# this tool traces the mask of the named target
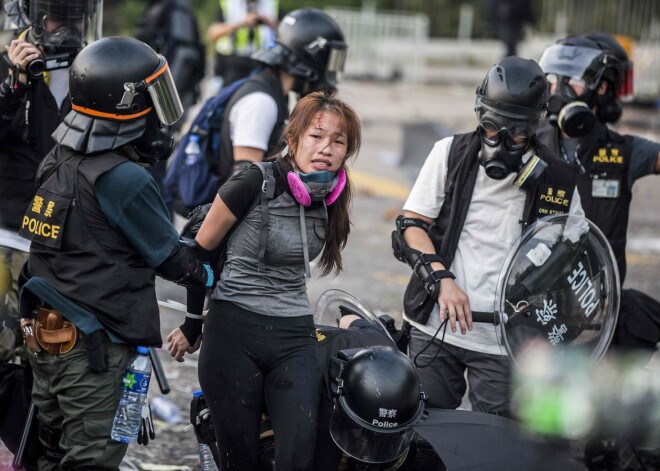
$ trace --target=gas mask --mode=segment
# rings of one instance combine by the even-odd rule
[[[25,30],[18,37],[38,46],[42,51],[43,55],[32,61],[27,67],[27,73],[31,79],[38,79],[42,77],[44,71],[69,67],[80,50],[87,45],[101,37],[102,13],[102,0],[15,0],[4,5],[9,20],[15,27]]]
[[[532,145],[535,126],[528,121],[511,119],[490,111],[486,111],[481,115],[478,132],[481,140],[481,150],[479,154],[479,160],[489,178],[497,180],[502,180],[512,173],[518,173],[518,177],[514,183],[517,187],[525,189],[540,177],[547,165],[535,155],[524,164],[523,158],[529,151]]]
[[[158,162],[169,158],[173,151],[175,143],[173,136],[173,129],[171,125],[166,125],[160,122],[156,113],[152,111],[147,116],[144,133],[137,139],[130,144],[133,148],[139,157],[139,163],[149,166],[153,165]]]
[[[584,82],[579,79],[569,79],[567,83],[564,77],[551,74],[547,74],[548,82],[556,84],[556,88],[554,94],[549,98],[548,109],[548,119],[551,124],[559,127],[565,134],[571,138],[577,138],[585,136],[592,131],[596,120],[591,110],[590,104],[594,99],[594,92],[586,87],[584,92],[579,97],[571,85],[571,81],[580,81],[580,85],[584,87]]]
[[[51,31],[48,31],[41,27],[33,26],[28,30],[26,38],[28,42],[43,47],[44,54],[30,62],[27,66],[27,70],[28,76],[32,79],[41,79],[44,71],[60,69],[69,67],[73,59],[82,47],[80,41],[81,34],[74,23],[68,24],[68,22]]]

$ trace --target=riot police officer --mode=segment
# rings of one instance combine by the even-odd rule
[[[509,407],[509,360],[499,348],[494,325],[472,324],[472,311],[493,311],[498,276],[509,249],[529,223],[546,215],[567,213],[582,214],[575,188],[575,176],[570,167],[562,162],[551,159],[547,151],[535,141],[536,128],[546,112],[548,87],[543,71],[534,61],[511,56],[500,61],[491,68],[477,92],[475,107],[480,126],[473,132],[444,139],[436,143],[423,166],[404,207],[404,215],[397,218],[397,230],[392,234],[395,256],[413,267],[414,271],[404,297],[404,316],[411,324],[410,355],[415,358],[430,407],[458,408],[466,391],[465,370],[470,386],[470,398],[473,410],[507,415]],[[451,330],[445,329],[444,340],[435,338],[448,318]]]
[[[173,148],[172,125],[182,114],[181,105],[166,60],[142,42],[129,38],[115,37],[98,40],[79,53],[70,69],[69,91],[73,108],[53,135],[57,144],[44,159],[37,175],[38,189],[22,220],[20,234],[31,240],[30,258],[24,270],[26,280],[21,293],[21,313],[25,319],[37,315],[31,322],[36,344],[29,359],[34,372],[33,401],[38,408],[39,437],[47,452],[39,463],[40,469],[53,469],[58,466],[74,469],[118,469],[127,445],[111,440],[110,435],[123,368],[136,345],[161,346],[159,315],[154,283],[156,274],[191,288],[212,284],[212,273],[197,260],[194,249],[180,242],[151,176],[142,166],[167,158]]]
[[[632,187],[636,180],[646,175],[660,172],[660,144],[637,136],[619,135],[607,125],[619,120],[622,111],[619,98],[622,90],[630,90],[632,85],[631,65],[625,51],[611,35],[594,33],[562,39],[545,50],[539,62],[551,84],[551,107],[547,122],[539,129],[539,139],[552,148],[555,154],[575,166],[579,174],[578,186],[586,216],[604,232],[617,258],[621,285],[626,277],[625,247]]]
[[[551,83],[551,107],[548,121],[539,129],[539,139],[553,150],[554,154],[572,164],[578,174],[578,188],[586,216],[595,223],[608,239],[617,260],[620,283],[624,283],[627,271],[625,254],[632,188],[637,180],[647,175],[660,173],[660,144],[637,136],[619,134],[609,126],[618,121],[622,113],[620,99],[625,96],[632,97],[632,66],[626,52],[613,36],[605,33],[591,33],[562,39],[544,51],[539,62]],[[660,339],[658,335],[660,323],[660,303],[640,291],[622,290],[620,311],[613,344],[628,348],[645,349],[650,357]]]
[[[101,36],[100,12],[102,0],[36,0],[18,1],[4,3],[9,19],[18,29],[18,37],[12,40],[0,58],[0,227],[15,233],[20,226],[21,220],[36,190],[35,177],[40,162],[56,142],[50,136],[66,114],[71,110],[68,95],[68,68],[76,54],[86,45]],[[6,257],[0,248],[0,258],[7,258],[14,280],[12,288],[7,295],[8,315],[12,318],[17,317],[18,306],[16,281],[21,267],[27,258],[27,254],[19,251],[7,252]]]

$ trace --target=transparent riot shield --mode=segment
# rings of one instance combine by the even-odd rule
[[[586,219],[570,215],[561,215],[544,218],[528,228],[510,250],[499,277],[496,298],[497,333],[499,341],[514,362],[522,350],[531,343],[546,343],[558,349],[568,348],[581,350],[594,362],[598,361],[604,354],[611,340],[617,320],[620,292],[619,279],[615,257],[604,235],[595,225]]]
[[[314,322],[319,325],[338,327],[341,316],[347,314],[354,314],[364,319],[369,321],[386,335],[390,339],[394,342],[390,334],[382,323],[378,318],[362,301],[350,294],[344,291],[336,289],[331,289],[324,292],[319,298],[314,315]]]

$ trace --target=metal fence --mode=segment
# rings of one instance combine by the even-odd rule
[[[372,9],[328,8],[324,10],[338,22],[350,46],[345,70],[347,75],[381,79],[393,79],[400,78],[405,74],[409,80],[414,81],[419,75],[418,71],[424,66],[423,47],[428,40],[429,19],[421,13],[377,12]]]

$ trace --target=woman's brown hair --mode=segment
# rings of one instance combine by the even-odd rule
[[[345,188],[338,199],[332,204],[327,207],[328,213],[328,222],[324,249],[320,261],[320,275],[326,275],[332,272],[337,273],[342,270],[341,252],[346,244],[350,230],[350,209],[353,191],[348,170],[345,165],[347,158],[357,156],[361,143],[361,127],[359,117],[352,107],[337,97],[335,92],[324,90],[308,94],[297,103],[283,132],[282,138],[284,142],[291,143],[288,153],[285,157],[295,169],[295,163],[294,158],[297,146],[318,112],[328,112],[332,113],[341,119],[347,139],[347,152],[340,169],[345,169],[347,179]]]

